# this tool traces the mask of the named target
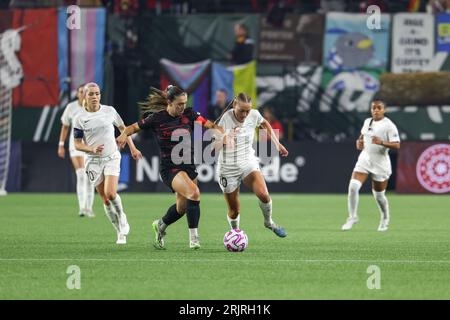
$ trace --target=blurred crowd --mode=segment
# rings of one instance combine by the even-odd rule
[[[137,15],[140,11],[148,10],[158,14],[184,14],[207,13],[231,13],[235,12],[246,13],[261,13],[280,10],[286,13],[324,13],[332,11],[351,12],[365,12],[370,5],[378,5],[382,12],[422,12],[437,13],[450,11],[450,0],[0,0],[0,8],[24,8],[77,5],[82,6],[102,6],[119,15],[130,16]]]

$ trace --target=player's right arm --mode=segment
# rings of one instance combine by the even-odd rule
[[[357,150],[363,150],[364,146],[363,134],[362,136],[362,133],[356,141],[356,146]]]
[[[70,129],[70,127],[66,125],[62,124],[60,134],[59,142],[58,146],[58,150],[57,152],[59,157],[63,159],[65,158],[65,148],[64,146],[66,138]]]
[[[128,136],[129,136],[140,131],[141,129],[139,126],[139,124],[137,122],[133,124],[126,127],[116,139],[118,145],[120,149],[123,149],[128,140]]]
[[[70,108],[68,104],[65,109],[61,117],[61,124],[62,124],[61,128],[59,141],[58,146],[58,150],[57,152],[59,157],[63,159],[65,158],[65,146],[64,148],[66,138],[67,138],[70,128]]]

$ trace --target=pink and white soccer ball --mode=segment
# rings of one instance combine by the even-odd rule
[[[243,230],[235,229],[233,229],[225,233],[223,240],[224,245],[227,250],[231,252],[239,252],[243,251],[247,248],[248,244],[248,238],[246,234]]]

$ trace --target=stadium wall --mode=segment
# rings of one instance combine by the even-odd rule
[[[262,171],[266,178],[270,192],[305,193],[346,193],[350,176],[358,155],[353,143],[331,143],[297,142],[286,144],[290,155],[286,158],[278,158],[269,165],[262,166]],[[75,176],[69,159],[62,160],[57,157],[55,143],[42,143],[22,142],[21,192],[75,192]],[[141,143],[137,141],[136,144],[145,158],[136,163],[125,151],[122,156],[121,176],[119,180],[120,189],[127,192],[168,192],[169,190],[159,179],[159,158],[158,147],[152,142]],[[199,174],[199,185],[202,192],[221,192],[215,179],[215,171],[212,165],[200,164],[198,168]],[[391,178],[389,188],[393,189],[395,185],[395,179]],[[367,183],[362,191],[366,192],[370,191],[370,187]],[[393,154],[392,159],[395,168],[396,158]],[[242,192],[249,191],[242,187]]]

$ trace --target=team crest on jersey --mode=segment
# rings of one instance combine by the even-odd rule
[[[418,160],[416,166],[416,175],[422,187],[431,192],[436,193],[445,193],[450,192],[450,144],[436,144],[423,151]]]

